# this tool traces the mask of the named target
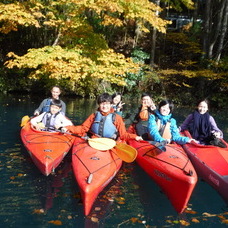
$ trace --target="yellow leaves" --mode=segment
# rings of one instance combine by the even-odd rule
[[[89,79],[90,81],[103,80],[115,84],[123,86],[126,85],[125,79],[127,71],[128,72],[136,73],[139,69],[138,64],[133,63],[130,58],[125,58],[123,54],[115,53],[113,49],[94,50],[94,52],[88,53],[88,57],[84,54],[83,56],[81,47],[68,50],[64,49],[59,46],[48,46],[38,49],[29,49],[27,54],[23,56],[18,56],[13,53],[9,53],[8,56],[12,58],[4,64],[6,67],[11,68],[16,67],[20,69],[27,68],[34,69],[29,76],[30,78],[37,79],[41,78],[44,75],[49,75],[50,78],[54,78],[58,80],[66,78],[72,81],[72,86],[81,80],[85,80]]]
[[[1,4],[0,2],[0,21],[2,25],[0,28],[0,32],[6,34],[12,31],[17,31],[19,25],[26,26],[31,26],[40,27],[40,26],[34,15],[25,8],[23,4],[18,3],[12,4]]]

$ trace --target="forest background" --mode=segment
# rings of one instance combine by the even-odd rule
[[[85,0],[1,0],[0,5],[0,91],[6,93],[30,93],[43,94],[47,93],[52,85],[60,85],[64,90],[65,95],[73,95],[85,97],[94,97],[103,92],[111,93],[118,91],[128,96],[149,92],[157,99],[167,97],[182,105],[186,105],[206,96],[217,107],[221,107],[227,104],[228,76],[228,39],[227,35],[228,17],[228,0],[222,0]]]

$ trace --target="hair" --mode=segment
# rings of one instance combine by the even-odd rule
[[[209,109],[209,103],[210,103],[208,99],[204,98],[206,99],[202,99],[197,102],[197,108],[201,102],[205,102],[208,106]]]
[[[112,103],[112,96],[111,95],[107,93],[102,93],[104,94],[99,95],[97,101],[98,105],[104,102],[108,102]]]
[[[119,92],[114,92],[116,93],[112,94],[112,98],[113,100],[116,96],[120,95],[121,96],[123,95]]]
[[[58,106],[60,109],[62,106],[62,105],[61,101],[56,99],[52,99],[51,104],[50,102],[50,106],[53,105]]]
[[[62,92],[62,90],[60,86],[56,85],[55,85],[53,86],[52,86],[50,90],[52,91],[52,89],[56,87],[57,88],[61,91],[59,92]]]
[[[141,98],[141,99],[146,96],[149,96],[151,98],[153,97],[148,93],[142,93]]]
[[[169,104],[170,112],[171,113],[172,113],[174,109],[174,105],[172,101],[170,100],[162,100],[159,104],[158,108],[160,112],[160,108],[165,105]]]

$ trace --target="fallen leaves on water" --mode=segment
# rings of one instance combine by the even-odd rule
[[[33,214],[44,214],[44,209],[34,209]]]
[[[204,217],[213,217],[218,216],[216,214],[212,214],[205,212],[202,214]]]
[[[191,224],[189,222],[184,220],[180,220],[180,224],[184,226],[189,226]]]
[[[96,217],[91,217],[91,221],[97,223],[99,222],[99,219]]]
[[[228,224],[228,219],[223,219],[221,222],[225,224]]]
[[[62,222],[59,220],[50,220],[52,221],[48,221],[48,223],[56,225],[62,225]]]
[[[185,213],[192,214],[197,214],[197,212],[193,210],[187,208],[185,211]]]
[[[200,221],[198,219],[194,218],[193,217],[191,221],[195,223],[200,223]]]
[[[123,197],[116,197],[115,200],[116,200],[118,204],[125,204],[125,198]]]

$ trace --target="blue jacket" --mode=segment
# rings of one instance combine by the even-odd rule
[[[190,139],[187,137],[182,137],[179,132],[176,122],[177,121],[173,118],[171,118],[172,114],[170,114],[166,116],[161,115],[159,111],[157,109],[155,112],[155,115],[150,115],[148,123],[148,127],[149,133],[152,137],[154,141],[160,142],[166,140],[160,135],[159,130],[156,124],[156,118],[160,119],[161,123],[161,124],[165,125],[169,120],[170,122],[170,129],[172,137],[172,141],[173,141],[179,144],[186,144]]]

